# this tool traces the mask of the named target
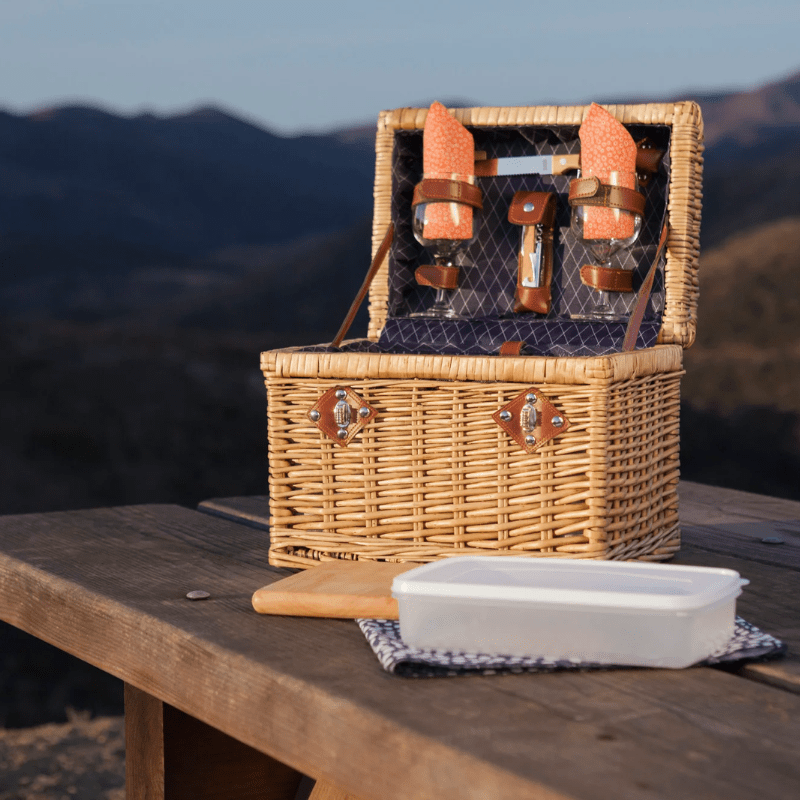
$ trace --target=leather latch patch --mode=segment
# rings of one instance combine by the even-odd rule
[[[570,424],[566,415],[560,411],[535,387],[529,387],[493,415],[493,420],[528,453],[532,453],[568,429]]]
[[[349,387],[333,387],[322,395],[307,414],[310,421],[337,444],[346,447],[361,430],[376,416],[378,411]]]

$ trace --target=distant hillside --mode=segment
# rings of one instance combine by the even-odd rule
[[[127,118],[91,108],[65,107],[23,116],[0,112],[0,234],[26,235],[56,241],[85,235],[195,256],[220,247],[242,244],[276,244],[315,232],[341,229],[371,208],[374,155],[358,144],[333,135],[281,137],[215,109],[199,109],[192,113],[168,117],[145,115]]]
[[[702,95],[698,98],[703,110],[707,146],[720,154],[727,148],[740,147],[748,148],[773,137],[774,133],[780,131],[786,132],[800,128],[800,71],[752,90],[716,95]]]
[[[800,499],[800,247],[800,215],[752,228],[727,239],[721,246],[704,251],[700,260],[700,295],[697,342],[684,354],[686,374],[682,383],[681,444],[681,472],[686,479],[777,496]]]
[[[187,291],[174,299],[138,312],[129,321],[157,325],[162,319],[177,327],[240,331],[254,334],[265,331],[291,333],[298,344],[331,341],[360,286],[370,260],[372,218],[365,216],[346,230],[332,234],[309,237],[291,247],[275,248],[240,248],[215,255],[215,262],[224,264],[226,259],[239,264],[249,264],[250,268],[236,280]],[[367,302],[364,302],[353,325],[352,334],[367,335]]]
[[[255,492],[264,485],[263,388],[257,366],[260,348],[331,340],[364,274],[369,259],[373,153],[363,129],[320,136],[280,137],[211,108],[169,118],[124,118],[85,108],[65,108],[23,117],[0,113],[0,335],[9,387],[2,410],[0,510],[25,510],[173,498],[187,503],[212,494]],[[716,415],[721,441],[737,436],[733,415],[762,405],[784,415],[781,430],[791,430],[800,407],[797,287],[800,155],[788,105],[780,105],[779,124],[759,126],[761,139],[747,139],[725,160],[719,132],[707,152],[698,344],[687,353],[684,398],[695,413]],[[711,130],[724,130],[713,116],[733,97],[711,98]],[[699,464],[718,450],[716,439],[686,460]],[[731,461],[747,477],[755,448]],[[796,80],[768,90],[794,98]],[[714,427],[705,416],[694,430],[710,432]],[[364,309],[353,333],[364,332]],[[54,385],[59,387],[58,402],[49,400]],[[287,228],[272,225],[288,214]]]
[[[721,246],[702,253],[700,261],[700,295],[697,342],[685,355],[686,373],[682,394],[692,405],[728,414],[743,406],[766,406],[800,415],[800,215],[753,228],[731,237]]]
[[[763,132],[757,143],[747,147],[738,147],[726,156],[716,153],[712,147],[707,152],[704,183],[703,214],[701,236],[703,247],[722,243],[727,237],[783,217],[800,215],[800,191],[796,190],[800,182],[800,125],[789,128],[776,128]]]

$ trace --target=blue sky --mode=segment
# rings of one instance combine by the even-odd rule
[[[19,112],[70,102],[90,103],[121,113],[171,113],[212,102],[280,133],[321,130],[372,121],[383,108],[459,98],[487,105],[567,104],[621,97],[660,98],[706,90],[754,87],[800,69],[800,4],[795,0],[767,0],[757,3],[734,0],[675,0],[671,3],[559,1],[460,2],[353,0],[326,2],[239,0],[0,0],[0,107]]]

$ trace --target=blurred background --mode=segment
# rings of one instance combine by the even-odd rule
[[[137,0],[5,0],[0,7],[0,398],[0,515],[128,503],[169,502],[191,506],[210,497],[267,493],[265,393],[258,365],[262,349],[331,340],[369,264],[375,120],[380,109],[410,105],[519,105],[696,99],[707,124],[698,340],[686,355],[682,416],[682,474],[685,479],[800,499],[800,62],[800,6],[793,1],[707,3],[674,2],[655,12],[629,1],[608,5],[576,0],[565,10],[546,3],[299,2],[279,8],[253,0]],[[65,718],[83,709],[93,715],[122,712],[117,683],[0,625],[0,727],[17,728]],[[367,331],[363,311],[351,335]]]

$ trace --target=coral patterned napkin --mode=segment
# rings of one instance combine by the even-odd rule
[[[474,183],[474,143],[472,135],[447,110],[440,102],[434,102],[429,109],[423,132],[423,166],[424,178],[455,180]],[[427,207],[424,235],[428,239],[472,239],[472,221],[473,209],[466,205],[455,203],[432,203]]]
[[[635,171],[637,148],[632,136],[612,115],[598,104],[592,103],[579,130],[581,145],[581,164],[582,176],[596,176],[602,183],[636,189]],[[624,239],[634,234],[634,215],[622,210],[598,207],[585,207],[584,239]]]

